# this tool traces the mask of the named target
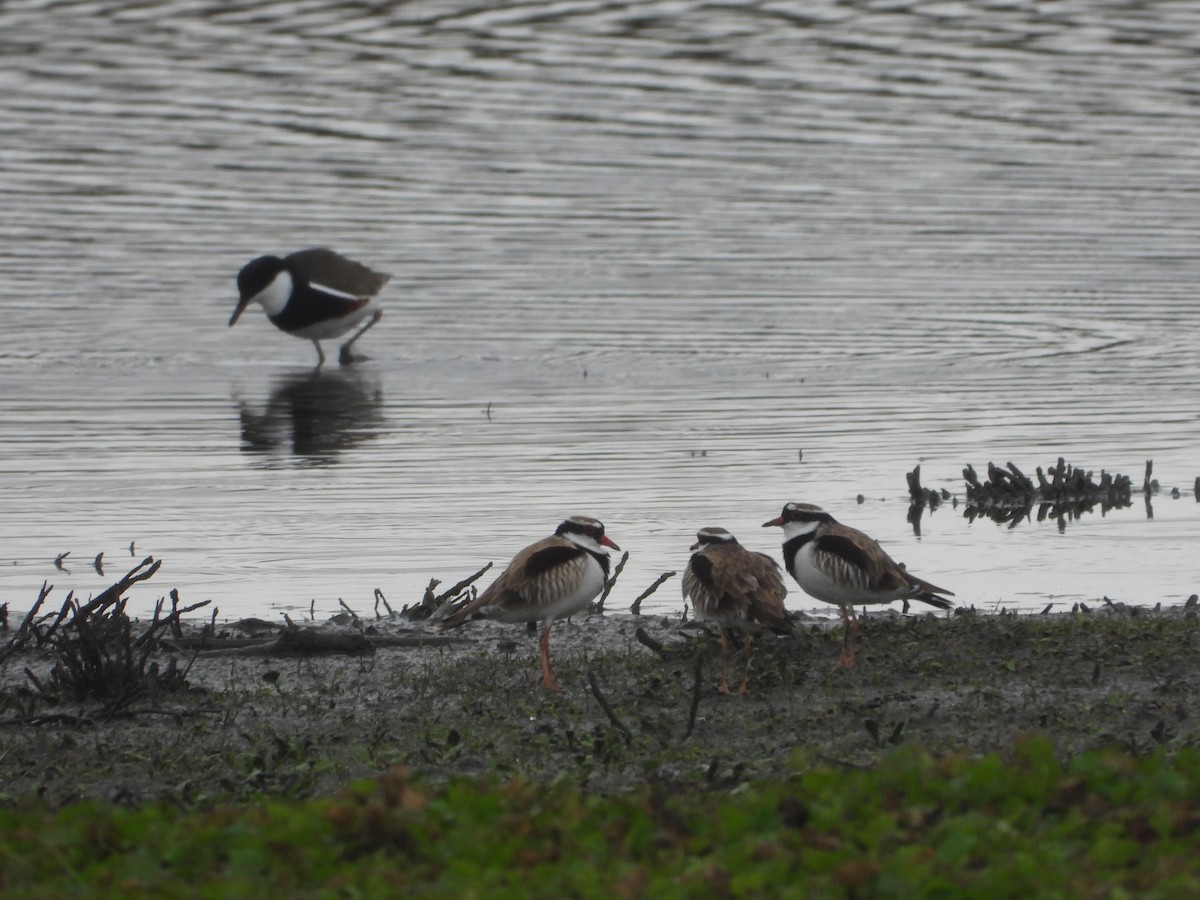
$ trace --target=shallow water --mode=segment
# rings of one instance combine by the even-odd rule
[[[1200,377],[1196,364],[1200,133],[1195,76],[1200,10],[1190,4],[990,3],[695,3],[362,4],[358,3],[9,3],[0,8],[0,195],[0,503],[0,601],[27,608],[43,580],[87,595],[149,553],[166,561],[157,579],[130,592],[138,611],[175,586],[186,603],[211,598],[223,617],[352,607],[367,614],[378,587],[395,607],[417,600],[431,576],[448,584],[546,534],[567,513],[596,514],[631,557],[609,607],[624,608],[663,571],[681,569],[697,527],[720,523],[754,548],[777,553],[779,533],[758,528],[788,500],[810,500],[879,538],[898,560],[978,607],[1067,608],[1075,601],[1177,602],[1198,589]],[[254,254],[328,245],[393,274],[383,321],[360,344],[370,363],[313,374],[313,348],[274,329],[254,310],[229,330],[237,269]],[[1081,467],[1128,473],[1139,483],[1145,461],[1183,494],[1067,523],[973,524],[947,505],[910,527],[903,475],[919,462],[925,484],[963,494],[962,466],[1012,461],[1028,472],[1061,456]],[[670,580],[643,608],[678,610],[678,579]],[[824,609],[794,589],[789,606]]]

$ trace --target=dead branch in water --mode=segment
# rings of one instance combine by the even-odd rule
[[[377,619],[381,618],[379,611],[379,606],[381,602],[387,611],[389,617],[394,617],[395,613],[379,588],[374,588],[375,606],[375,615]]]
[[[1036,469],[1036,484],[1010,461],[1004,468],[989,462],[986,480],[982,480],[970,464],[962,472],[966,483],[967,505],[963,515],[970,521],[983,516],[1012,527],[1033,515],[1033,509],[1037,505],[1037,521],[1058,520],[1059,530],[1065,530],[1066,520],[1077,518],[1099,506],[1102,513],[1114,508],[1131,506],[1133,485],[1130,476],[1101,471],[1098,480],[1093,477],[1093,472],[1071,466],[1060,456],[1056,465]],[[1148,461],[1144,488],[1148,493],[1156,483],[1150,480],[1152,461]]]
[[[634,600],[630,607],[630,612],[634,615],[640,615],[640,608],[642,601],[652,594],[667,580],[675,575],[676,571],[669,571],[662,574],[644,591]]]
[[[612,590],[618,578],[622,572],[629,558],[629,554],[626,550],[622,555],[615,568],[611,577],[606,580],[605,588],[597,601],[589,606],[588,613],[602,613],[605,602]]]

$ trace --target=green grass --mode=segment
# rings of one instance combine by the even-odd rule
[[[1048,740],[1030,738],[1004,756],[934,758],[911,746],[892,752],[874,769],[843,771],[797,758],[794,776],[785,780],[741,785],[732,793],[647,785],[626,794],[590,795],[568,785],[490,784],[463,779],[432,787],[398,769],[320,800],[274,801],[201,810],[154,804],[131,810],[88,802],[52,812],[28,806],[0,810],[0,893],[30,897],[95,896],[343,896],[426,895],[476,897],[536,896],[671,897],[760,896],[865,897],[1200,897],[1200,753],[1190,749],[1139,757],[1117,752],[1088,752],[1063,765]]]

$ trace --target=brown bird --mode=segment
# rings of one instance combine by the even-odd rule
[[[583,516],[572,516],[561,523],[553,536],[541,540],[521,550],[497,579],[475,599],[451,614],[442,623],[443,628],[457,627],[469,619],[485,617],[504,622],[543,622],[539,641],[543,684],[550,690],[561,690],[552,670],[549,657],[549,636],[554,620],[587,610],[588,605],[606,586],[611,558],[604,548],[620,549],[605,533],[604,525],[596,519]]]
[[[789,502],[780,516],[765,523],[762,527],[782,527],[784,532],[783,555],[788,571],[805,592],[817,599],[839,606],[845,628],[842,647],[837,665],[849,667],[854,665],[859,623],[853,607],[859,604],[886,604],[901,600],[917,600],[944,610],[952,608],[954,603],[939,594],[953,596],[952,592],[913,576],[891,558],[877,542],[861,531],[839,523],[828,513],[813,504]]]
[[[752,636],[758,625],[766,626],[779,633],[789,633],[793,627],[783,603],[787,593],[778,564],[770,556],[745,549],[729,531],[719,527],[707,527],[700,530],[682,581],[683,597],[691,600],[697,619],[719,623],[722,655],[721,693],[730,693],[727,676],[730,651],[727,630],[738,627],[747,631],[743,651],[745,666],[739,696],[747,692]]]

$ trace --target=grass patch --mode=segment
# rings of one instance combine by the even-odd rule
[[[585,793],[568,784],[491,783],[459,778],[435,786],[398,769],[319,800],[271,802],[198,811],[161,804],[125,809],[99,803],[78,804],[52,813],[27,807],[0,810],[0,890],[30,896],[139,894],[229,896],[271,891],[292,896],[422,893],[456,896],[820,896],[987,897],[1190,896],[1200,895],[1200,857],[1194,852],[1200,823],[1200,754],[1193,750],[1136,757],[1119,751],[1091,751],[1063,765],[1050,741],[1032,737],[1005,755],[935,757],[912,746],[892,751],[873,769],[846,771],[796,760],[792,777],[740,786],[735,792],[673,791],[646,786],[610,796]]]

